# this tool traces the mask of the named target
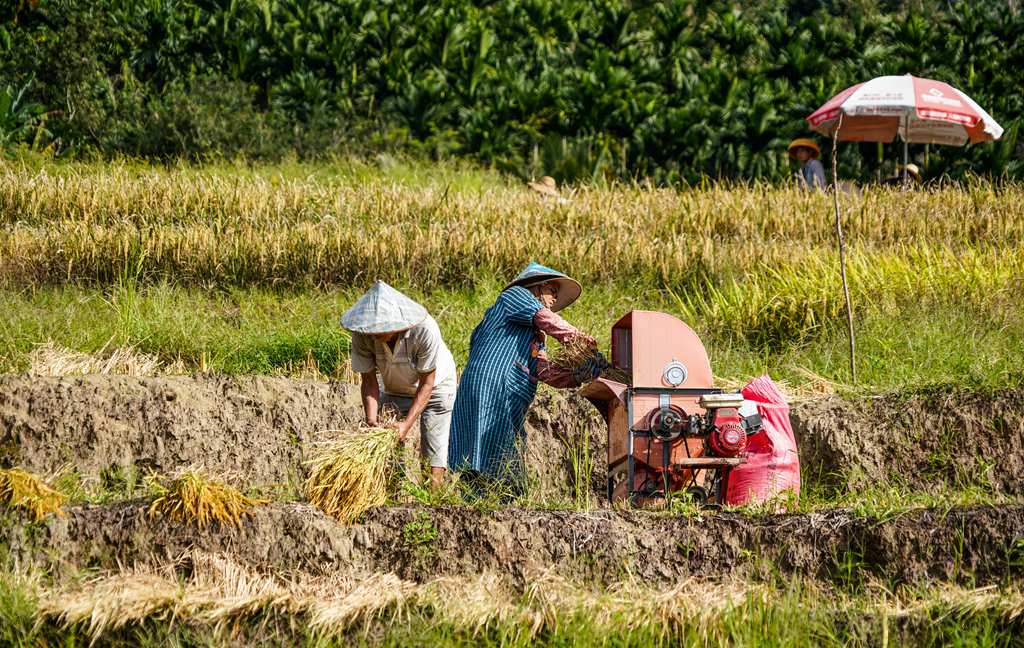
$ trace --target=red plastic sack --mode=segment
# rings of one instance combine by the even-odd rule
[[[730,505],[740,505],[751,502],[763,502],[790,490],[798,496],[800,489],[799,462],[796,443],[789,416],[789,407],[784,397],[768,376],[764,375],[754,379],[741,390],[744,398],[755,403],[762,420],[762,430],[748,438],[747,462],[731,469],[724,502]]]

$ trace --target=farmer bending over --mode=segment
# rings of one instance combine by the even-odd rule
[[[351,332],[351,357],[353,370],[361,375],[361,395],[367,425],[376,427],[381,406],[392,407],[404,418],[395,425],[399,440],[404,442],[415,422],[420,420],[421,454],[431,465],[431,485],[436,488],[443,480],[446,471],[450,424],[456,389],[456,369],[453,357],[443,340],[436,322],[423,307],[382,281],[378,281],[342,316],[341,325]],[[381,395],[378,373],[384,389]]]
[[[581,284],[563,274],[535,263],[531,264],[503,290],[472,333],[468,363],[462,375],[454,408],[449,465],[479,490],[487,483],[498,480],[515,492],[522,491],[521,445],[525,438],[524,422],[527,410],[535,396],[538,380],[563,389],[576,386],[597,376],[601,369],[597,356],[574,373],[548,363],[544,350],[544,332],[563,342],[575,336],[582,336],[590,345],[597,347],[594,339],[579,331],[555,313],[576,301],[581,292]]]

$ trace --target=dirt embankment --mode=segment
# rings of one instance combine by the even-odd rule
[[[140,378],[120,376],[36,377],[0,375],[0,465],[19,465],[44,474],[68,464],[92,480],[116,470],[169,472],[193,464],[201,464],[213,472],[234,474],[243,484],[254,486],[294,485],[301,479],[311,443],[334,429],[354,424],[362,417],[357,390],[353,385],[267,377],[204,376]],[[792,417],[799,444],[804,484],[822,482],[839,489],[898,483],[920,490],[979,484],[1002,494],[1024,495],[1024,389],[991,394],[954,391],[909,397],[894,394],[851,401],[833,397],[804,401],[793,405]],[[594,493],[602,494],[605,486],[605,428],[593,407],[575,395],[543,390],[529,413],[526,463],[534,473],[538,495],[567,494],[577,478],[587,481]],[[585,436],[589,436],[588,449],[580,451]]]
[[[215,474],[230,475],[246,486],[287,486],[299,483],[305,475],[303,463],[308,457],[312,443],[330,435],[331,431],[356,425],[363,418],[357,387],[349,384],[255,376],[135,377],[120,376],[38,377],[0,375],[0,466],[19,465],[41,474],[49,474],[63,466],[74,468],[86,479],[96,480],[118,473],[172,472],[190,465],[201,465]],[[600,420],[594,409],[578,398],[570,405],[558,394],[542,393],[529,417],[527,454],[540,493],[564,492],[574,473],[565,442],[579,432],[581,425],[599,426]]]
[[[800,402],[791,411],[805,482],[822,482],[843,490],[866,487],[877,484],[901,484],[917,490],[932,490],[944,487],[977,486],[1008,495],[1024,495],[1024,404],[1024,389],[1017,388],[993,392],[954,390],[908,395],[896,393],[854,400],[831,397]]]
[[[17,558],[55,568],[56,573],[86,567],[112,568],[120,564],[163,564],[190,550],[222,553],[260,570],[294,570],[317,574],[338,571],[354,574],[393,572],[405,578],[422,580],[436,576],[497,572],[523,583],[545,569],[562,576],[610,584],[633,576],[653,585],[670,584],[691,576],[799,574],[806,577],[845,580],[878,577],[892,583],[920,583],[935,580],[981,585],[1024,578],[1024,507],[978,507],[945,511],[916,510],[891,519],[864,519],[839,510],[807,515],[779,515],[751,518],[729,513],[689,518],[606,511],[590,513],[515,510],[485,511],[462,507],[398,507],[370,510],[361,524],[341,525],[309,505],[293,503],[258,507],[237,526],[199,531],[187,525],[149,518],[142,502],[71,508],[66,515],[35,526],[8,519],[0,533],[0,540]]]
[[[142,475],[149,470],[167,472],[195,463],[220,474],[231,474],[250,484],[292,483],[302,475],[303,447],[325,431],[353,423],[358,406],[357,396],[345,385],[263,377],[166,377],[144,378],[93,375],[81,377],[0,376],[0,464],[18,464],[44,475],[67,463],[89,479],[117,469],[133,470]]]

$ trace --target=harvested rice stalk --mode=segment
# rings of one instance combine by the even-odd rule
[[[0,469],[0,501],[11,507],[24,509],[33,515],[36,521],[40,521],[52,513],[63,515],[61,508],[65,500],[65,496],[47,485],[37,476],[20,468]]]
[[[344,521],[352,521],[369,508],[383,504],[386,500],[389,472],[394,464],[398,446],[396,432],[382,421],[382,427],[342,431],[338,438],[318,444],[318,452],[307,464],[311,468],[305,484],[305,491],[308,501],[327,513]]]
[[[571,371],[575,370],[592,358],[596,347],[590,344],[583,336],[573,335],[565,341],[560,343],[560,345],[551,356],[551,362],[560,367]]]
[[[573,336],[560,346],[551,356],[551,362],[560,367],[574,372],[587,362],[593,358],[597,347],[591,345],[581,336]],[[631,384],[631,373],[627,370],[609,367],[601,371],[601,377],[625,384]]]
[[[237,489],[213,479],[198,469],[188,469],[166,484],[160,476],[151,473],[146,479],[146,484],[156,497],[148,509],[149,516],[163,515],[178,521],[189,521],[202,529],[215,521],[221,524],[229,523],[237,526],[243,513],[253,506],[266,501],[249,499]]]

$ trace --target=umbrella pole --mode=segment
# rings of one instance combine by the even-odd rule
[[[903,168],[902,175],[903,183],[905,186],[908,182],[908,172],[907,168],[908,162],[908,143],[904,138],[903,145]]]
[[[842,125],[843,113],[840,113],[838,123],[833,136],[832,162],[833,178],[833,190],[835,222],[839,253],[841,275],[846,308],[849,348],[850,375],[852,384],[857,384],[855,357],[855,343],[852,308],[847,278],[844,240],[842,230],[838,195],[839,191],[837,168],[837,152],[839,140],[839,133]]]

